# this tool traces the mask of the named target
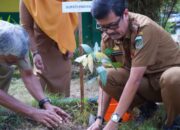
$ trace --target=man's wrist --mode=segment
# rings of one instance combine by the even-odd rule
[[[35,112],[37,108],[31,107],[26,108],[28,109],[24,109],[26,110],[22,113],[29,117],[32,117],[33,113]]]
[[[104,122],[104,118],[102,116],[98,116],[94,119],[97,121],[102,125]]]
[[[45,105],[51,104],[51,100],[47,97],[45,98],[40,100],[39,102],[39,106],[41,109],[45,108]]]
[[[44,109],[48,109],[52,107],[52,104],[48,102],[44,103],[43,107]]]

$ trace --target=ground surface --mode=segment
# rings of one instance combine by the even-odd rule
[[[20,100],[29,104],[31,104],[32,99],[33,99],[32,97],[27,91],[23,84],[22,80],[13,79],[11,85],[10,90],[10,94],[14,96]],[[94,80],[87,82],[89,81],[84,81],[84,97],[87,98],[93,98],[98,96],[98,85],[96,79],[92,79]],[[78,79],[72,79],[71,82],[70,97],[75,98],[80,98],[80,80]]]
[[[43,126],[32,121],[18,116],[13,114],[10,117],[7,113],[7,116],[1,116],[6,119],[2,121],[4,122],[2,123],[0,123],[0,130],[49,130]],[[15,97],[25,103],[31,105],[34,100],[30,94],[28,92],[24,86],[24,85],[21,79],[13,78],[11,84],[9,92],[10,94],[11,95]],[[90,81],[86,80],[84,80],[84,97],[87,98],[93,98],[98,96],[98,85],[96,79],[94,79]],[[73,98],[80,98],[80,80],[77,78],[71,80],[71,92],[70,97]],[[64,125],[54,130],[84,130],[86,126],[83,127],[83,126],[76,124],[76,125],[72,123],[73,124],[67,125],[69,126]]]
[[[49,129],[33,121],[15,114],[10,115],[5,113],[6,114],[2,115],[0,110],[0,130],[47,130]],[[70,112],[76,113],[75,117],[72,123],[67,125],[64,124],[60,127],[53,130],[83,130],[87,129],[88,119],[92,106],[88,104],[89,106],[85,108],[85,112],[81,114],[79,104],[74,104],[76,105],[70,104],[72,105],[63,105],[61,106],[65,111]],[[120,130],[160,130],[161,124],[162,126],[163,112],[164,114],[163,109],[159,109],[159,111],[152,118],[141,125],[137,127],[137,126],[136,122],[132,121],[127,123],[122,123],[124,124],[120,126]],[[9,92],[10,94],[25,103],[31,105],[34,100],[30,94],[29,94],[24,86],[22,81],[18,78],[13,78],[11,84],[11,86]],[[85,98],[94,98],[98,96],[98,84],[96,79],[88,80],[87,79],[89,78],[85,77],[84,80],[84,94]],[[80,98],[80,83],[78,73],[79,72],[78,68],[74,68],[72,69],[77,71],[71,75],[73,75],[71,82],[71,93],[70,97],[73,98]]]

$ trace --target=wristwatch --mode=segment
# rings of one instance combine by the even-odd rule
[[[111,117],[111,120],[116,123],[120,123],[122,120],[120,116],[118,115],[120,114],[114,113],[113,113]]]
[[[47,102],[51,104],[51,100],[47,97],[39,101],[39,106],[42,110],[44,108],[44,104],[47,103]]]

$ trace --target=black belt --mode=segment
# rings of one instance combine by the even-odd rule
[[[125,54],[121,51],[113,51],[111,55],[114,56],[122,55]]]

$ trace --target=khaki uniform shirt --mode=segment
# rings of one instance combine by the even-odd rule
[[[180,50],[178,45],[174,42],[169,33],[168,33],[161,27],[156,23],[146,16],[134,13],[129,13],[130,22],[130,26],[129,31],[123,40],[119,41],[119,43],[114,41],[114,46],[118,46],[118,51],[122,51],[122,55],[117,56],[122,58],[120,62],[123,62],[124,66],[129,67],[127,68],[134,67],[140,67],[147,66],[147,70],[146,70],[145,74],[152,74],[162,72],[169,68],[169,67],[176,66],[180,66]],[[102,49],[108,47],[107,45],[108,40],[104,41],[102,39]]]
[[[179,66],[180,64],[180,51],[179,47],[173,40],[170,35],[164,29],[147,17],[139,14],[130,13],[130,18],[134,18],[140,26],[139,27],[138,33],[135,39],[134,40],[134,50],[131,49],[132,61],[132,67],[134,67],[147,66],[147,70],[146,72],[147,74],[151,73],[162,72],[166,70],[168,68],[174,66]]]

